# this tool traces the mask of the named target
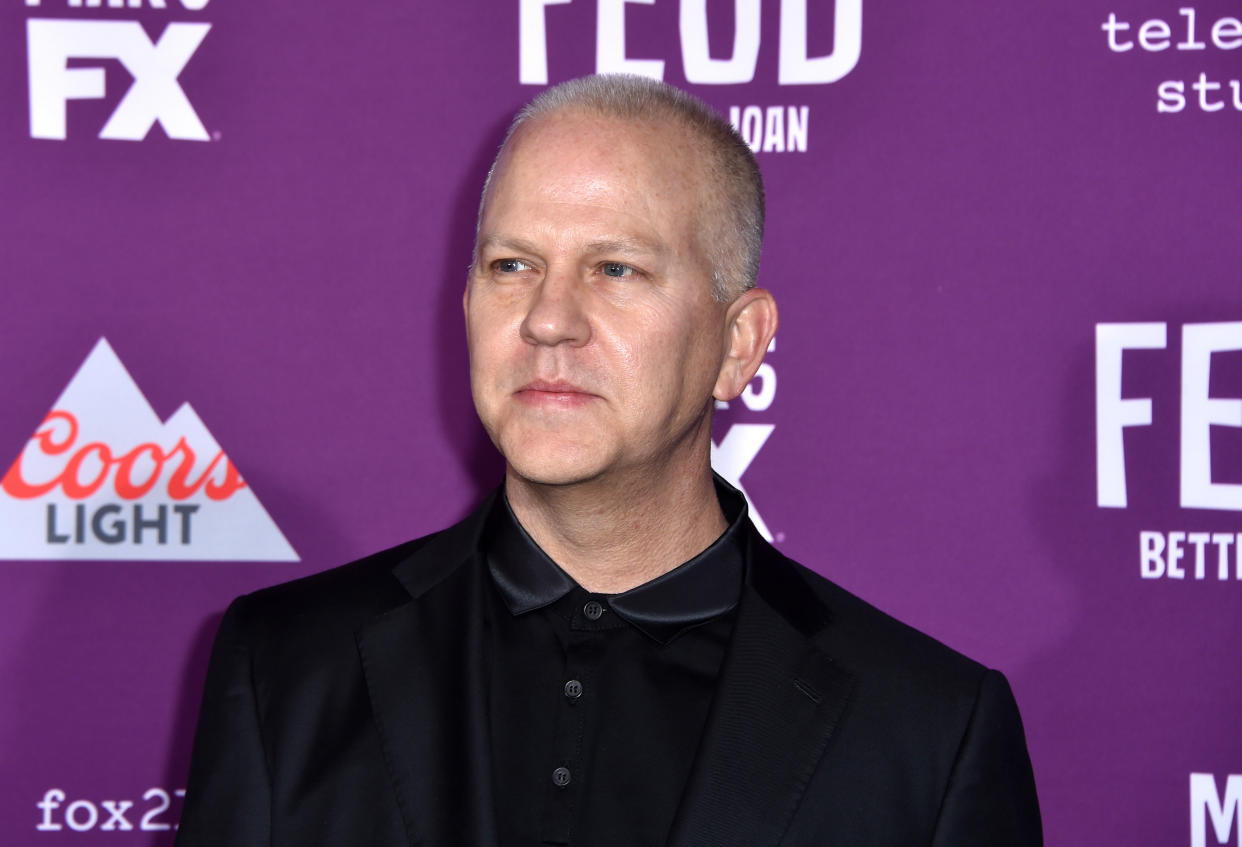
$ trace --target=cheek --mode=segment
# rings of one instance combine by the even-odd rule
[[[723,343],[721,333],[722,320],[714,313],[704,311],[688,321],[680,340],[677,366],[680,383],[685,391],[696,400],[707,398],[714,390],[723,357]]]
[[[596,337],[600,351],[607,359],[607,366],[617,379],[638,388],[651,387],[653,381],[664,382],[672,361],[678,356],[677,349],[682,341],[670,316],[655,308],[649,308],[625,314],[613,314],[598,322]]]
[[[674,311],[652,310],[643,314],[642,319],[614,331],[613,342],[617,372],[639,391],[658,393],[667,400],[673,398],[692,399],[689,395],[701,393],[702,384],[714,385],[717,370],[715,338],[711,330],[713,326],[708,316]]]
[[[497,309],[493,303],[476,298],[471,303],[466,316],[467,343],[472,370],[477,366],[485,364],[493,366],[505,356],[505,351],[519,336],[516,320],[505,310]]]

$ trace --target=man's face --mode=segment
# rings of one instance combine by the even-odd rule
[[[480,418],[514,473],[535,483],[564,484],[588,481],[619,473],[654,479],[706,448],[713,393],[727,346],[726,307],[712,298],[710,265],[697,236],[710,207],[701,164],[679,152],[682,129],[569,113],[536,119],[519,130],[504,152],[486,200],[465,298],[472,392]]]

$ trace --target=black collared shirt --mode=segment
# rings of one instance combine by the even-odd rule
[[[497,499],[482,540],[494,587],[488,606],[490,686],[489,708],[496,817],[501,847],[528,847],[541,844],[639,847],[665,845],[692,767],[734,621],[745,568],[746,507],[743,495],[718,480],[717,491],[729,528],[706,551],[664,575],[619,595],[592,594],[583,589],[545,554],[518,523],[504,498]]]

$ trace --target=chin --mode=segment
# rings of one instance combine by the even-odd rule
[[[559,438],[528,437],[516,439],[513,445],[502,443],[501,451],[510,469],[520,477],[532,483],[544,485],[568,485],[587,481],[600,475],[607,465],[598,449],[590,449],[587,445]]]

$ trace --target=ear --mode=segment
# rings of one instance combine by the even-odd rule
[[[754,288],[745,292],[729,305],[726,314],[728,342],[713,394],[716,400],[729,401],[740,395],[757,371],[780,322],[774,297],[767,289]]]

